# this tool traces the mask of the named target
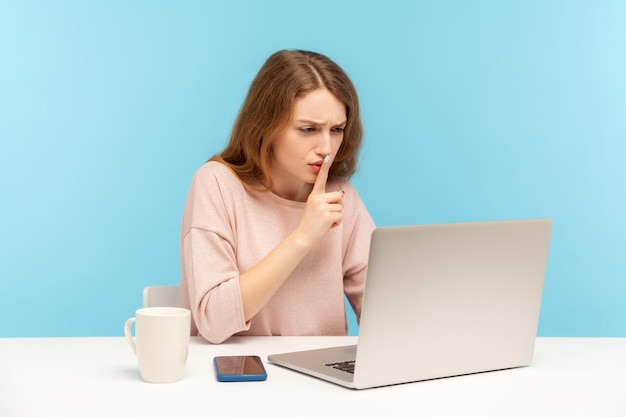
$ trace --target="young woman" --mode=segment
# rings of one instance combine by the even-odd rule
[[[343,297],[345,293],[358,318],[360,314],[367,265],[370,237],[374,224],[365,206],[348,180],[355,171],[362,135],[357,94],[351,81],[342,69],[330,59],[318,53],[296,50],[283,50],[270,56],[254,79],[233,128],[229,144],[222,153],[213,157],[195,173],[187,198],[181,226],[181,257],[182,271],[179,304],[192,312],[192,334],[200,334],[212,343],[221,343],[233,335],[345,335],[348,331]]]

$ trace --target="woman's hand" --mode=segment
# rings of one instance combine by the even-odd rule
[[[324,236],[331,228],[341,223],[343,216],[343,191],[327,193],[325,189],[330,165],[330,161],[322,165],[307,201],[304,213],[297,227],[284,240],[256,265],[239,276],[245,321],[251,320],[276,292],[303,258]]]
[[[343,218],[343,191],[326,192],[326,185],[331,164],[330,160],[322,165],[307,201],[306,208],[300,221],[293,233],[298,243],[309,249],[319,242],[331,228],[340,224]]]

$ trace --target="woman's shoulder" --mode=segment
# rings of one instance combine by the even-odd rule
[[[208,161],[197,169],[193,177],[191,188],[191,193],[195,195],[220,195],[223,197],[227,195],[238,195],[245,193],[243,185],[235,173],[223,163],[215,161]]]
[[[219,183],[224,183],[239,182],[239,179],[234,172],[223,163],[216,161],[208,161],[198,168],[194,176],[196,181],[206,182],[215,180]]]

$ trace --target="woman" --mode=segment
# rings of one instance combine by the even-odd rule
[[[221,343],[233,335],[346,335],[347,329],[343,294],[347,296],[358,318],[360,314],[371,232],[375,226],[356,191],[347,180],[355,171],[362,135],[357,94],[350,80],[343,70],[328,58],[318,53],[285,49],[270,56],[253,81],[233,128],[229,144],[222,153],[213,157],[195,173],[187,198],[181,226],[181,255],[182,271],[179,304],[192,312],[192,334],[199,333],[211,343]]]

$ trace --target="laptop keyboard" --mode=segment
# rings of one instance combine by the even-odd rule
[[[343,371],[353,374],[354,373],[355,361],[353,360],[349,360],[351,361],[347,361],[332,363],[324,364],[327,366]]]

